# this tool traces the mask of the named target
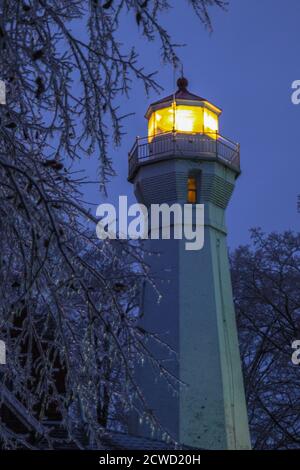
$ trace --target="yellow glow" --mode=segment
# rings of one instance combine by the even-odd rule
[[[204,133],[208,133],[210,132],[217,133],[218,131],[218,118],[216,114],[211,111],[207,109],[204,109]]]
[[[188,177],[188,199],[187,197],[188,203],[193,203],[193,204],[197,202],[197,181],[195,177]]]
[[[149,141],[151,137],[155,135],[156,131],[156,112],[152,113],[148,122],[148,133]]]
[[[218,131],[218,116],[213,112],[200,106],[174,105],[154,111],[149,118],[148,127],[148,136],[150,141],[155,136],[164,133],[174,131],[182,133],[204,133],[209,135],[213,138],[216,138],[216,131]]]
[[[175,115],[175,126],[176,130],[183,132],[200,132],[202,125],[202,109],[199,107],[190,108],[186,106],[181,106],[176,108]]]

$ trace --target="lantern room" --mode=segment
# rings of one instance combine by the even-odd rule
[[[183,134],[203,134],[214,139],[218,139],[219,127],[218,119],[221,113],[221,109],[199,96],[192,94],[187,90],[188,82],[184,77],[178,79],[177,83],[178,89],[175,93],[150,105],[146,114],[148,121],[148,138],[149,142],[159,135],[171,132]]]

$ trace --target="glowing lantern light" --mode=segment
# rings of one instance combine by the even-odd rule
[[[171,132],[195,134],[204,134],[214,139],[218,138],[219,125],[218,124],[218,118],[221,113],[221,110],[205,99],[191,93],[187,89],[188,81],[184,78],[180,78],[177,82],[178,88],[177,92],[151,105],[148,110],[146,116],[148,120],[148,138],[150,142],[157,136],[166,133]]]

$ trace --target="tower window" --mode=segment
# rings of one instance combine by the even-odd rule
[[[196,177],[191,176],[189,177],[188,178],[188,195],[187,199],[188,203],[192,203],[193,204],[197,202],[197,181]]]

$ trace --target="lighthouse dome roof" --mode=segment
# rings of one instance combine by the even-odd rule
[[[153,110],[161,108],[167,106],[175,100],[177,103],[181,103],[188,102],[191,106],[193,102],[198,103],[202,102],[204,106],[207,105],[213,107],[215,111],[219,114],[221,113],[221,109],[214,105],[205,98],[190,92],[187,87],[188,87],[188,80],[184,77],[180,77],[177,81],[177,88],[176,92],[160,99],[152,103],[149,107],[147,111],[146,116],[148,119]]]
[[[188,80],[184,77],[182,77],[177,80],[177,85],[178,89],[177,90],[174,94],[170,95],[167,96],[153,103],[152,106],[156,105],[161,103],[168,102],[174,98],[177,99],[187,100],[192,101],[207,101],[206,99],[202,97],[192,93],[187,89],[188,85]]]

